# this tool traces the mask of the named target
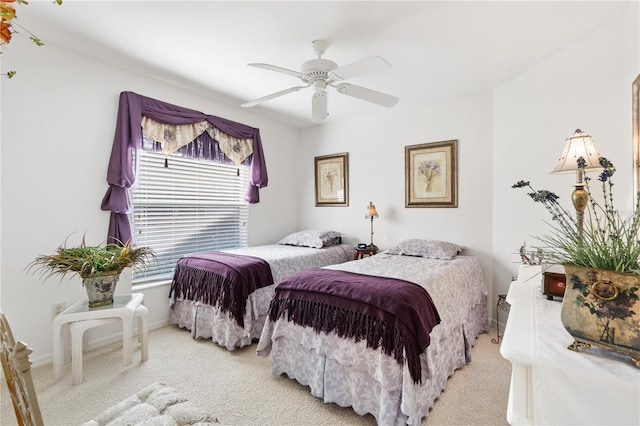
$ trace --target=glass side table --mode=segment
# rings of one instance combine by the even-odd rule
[[[67,358],[65,349],[71,345],[72,384],[78,384],[82,382],[82,364],[83,338],[85,330],[114,322],[121,321],[123,329],[122,337],[124,366],[132,364],[133,341],[133,324],[134,318],[138,317],[138,338],[141,349],[141,361],[146,361],[148,357],[148,330],[147,321],[148,311],[146,307],[142,305],[144,298],[143,293],[134,293],[130,295],[115,296],[113,304],[105,305],[92,308],[88,306],[88,299],[80,300],[55,317],[53,321],[53,369],[55,378],[61,377],[63,366]]]

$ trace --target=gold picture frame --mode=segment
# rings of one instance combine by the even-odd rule
[[[458,140],[443,141],[416,145],[405,146],[405,207],[433,207],[458,208],[457,192],[458,194],[457,148]]]
[[[324,206],[333,207],[349,205],[349,182],[348,153],[335,154],[315,157],[315,194],[317,207]]]
[[[632,85],[632,105],[633,127],[633,159],[634,163],[633,167],[634,173],[634,193],[640,192],[640,75],[637,76]]]

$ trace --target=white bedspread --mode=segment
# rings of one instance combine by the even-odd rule
[[[311,328],[302,327],[283,319],[266,322],[257,349],[259,355],[272,357],[272,372],[277,375],[285,374],[310,388],[312,395],[342,406],[350,406],[359,414],[371,413],[381,425],[404,424],[419,424],[435,400],[445,388],[449,376],[470,361],[471,348],[479,333],[487,329],[487,291],[479,261],[476,257],[458,256],[452,260],[442,260],[390,255],[383,253],[361,260],[326,267],[359,273],[397,278],[413,282],[427,289],[441,317],[441,323],[431,332],[431,344],[421,356],[423,375],[422,385],[415,385],[407,368],[398,364],[392,357],[382,354],[380,349],[374,350],[366,347],[366,341],[354,342],[340,338],[333,333],[317,333]]]
[[[351,245],[343,244],[321,248],[322,249],[275,244],[236,249],[220,250],[225,252],[256,257],[265,260],[271,268],[273,279],[275,284],[260,288],[248,296],[244,317],[244,327],[240,327],[230,313],[221,311],[218,307],[205,304],[195,301],[178,298],[171,300],[172,312],[170,322],[191,331],[193,338],[208,338],[229,350],[249,345],[255,339],[259,338],[266,318],[269,305],[274,293],[275,285],[288,275],[303,269],[325,266],[352,260],[355,256],[355,250]]]

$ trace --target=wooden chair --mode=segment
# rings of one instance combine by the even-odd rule
[[[157,417],[155,424],[183,424],[212,425],[218,422],[216,418],[211,416],[179,394],[176,390],[162,383],[154,383],[99,414],[95,419],[89,421],[84,425],[93,426],[103,425],[112,422],[119,424],[134,424],[142,420],[153,422],[153,417]],[[9,323],[4,313],[0,312],[0,328],[1,362],[19,426],[43,426],[43,421],[36,395],[30,369],[32,364],[29,358],[32,351],[26,344],[20,341],[15,342]]]
[[[26,344],[20,341],[16,343],[7,319],[4,313],[0,313],[0,335],[1,357],[3,371],[12,400],[13,406],[20,426],[42,426],[43,422],[39,406],[37,400],[30,371],[31,363],[29,356],[33,351]]]

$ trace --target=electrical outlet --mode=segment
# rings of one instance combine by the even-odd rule
[[[52,318],[53,318],[65,310],[65,304],[64,302],[60,302],[52,305]]]

